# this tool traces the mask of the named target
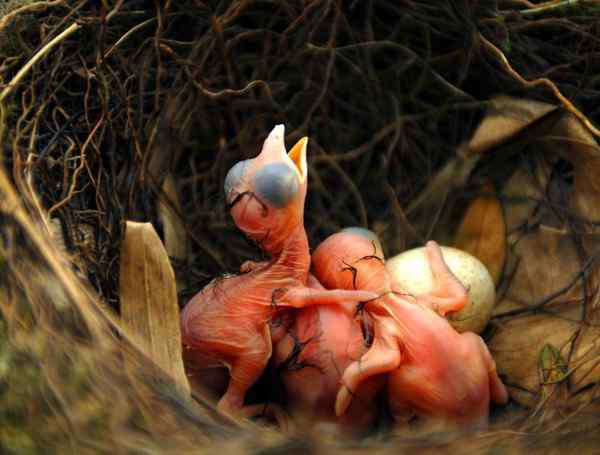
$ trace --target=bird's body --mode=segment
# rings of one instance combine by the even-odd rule
[[[274,128],[265,141],[261,152],[256,158],[239,162],[231,168],[225,180],[226,201],[235,224],[249,238],[259,243],[264,251],[271,256],[271,261],[249,265],[247,273],[214,281],[189,301],[181,315],[182,341],[188,352],[187,357],[204,367],[225,366],[230,371],[227,389],[217,405],[220,410],[233,415],[250,416],[257,407],[244,407],[245,393],[258,379],[267,365],[272,353],[272,337],[277,342],[284,334],[283,330],[270,329],[269,322],[275,313],[286,308],[299,308],[321,304],[338,304],[348,301],[373,298],[374,293],[366,291],[330,290],[312,288],[307,285],[310,257],[307,238],[304,228],[304,206],[307,185],[306,138],[301,139],[287,155],[285,148],[283,124]]]
[[[490,399],[500,403],[507,402],[507,393],[495,370],[495,364],[482,339],[473,333],[459,334],[440,313],[465,306],[467,297],[466,290],[448,269],[436,243],[428,242],[427,249],[429,263],[438,286],[433,292],[417,296],[403,295],[395,286],[385,267],[383,254],[370,236],[343,231],[330,237],[318,247],[313,256],[313,269],[315,274],[326,287],[369,290],[377,292],[381,297],[367,303],[363,309],[369,320],[368,326],[373,333],[373,343],[365,354],[346,368],[336,402],[336,415],[344,415],[353,400],[353,395],[363,382],[376,375],[388,374],[387,399],[392,416],[398,423],[413,415],[439,420],[454,424],[479,424],[487,422]]]

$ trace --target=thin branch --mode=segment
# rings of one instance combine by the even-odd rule
[[[44,1],[36,2],[22,6],[11,11],[5,15],[0,20],[0,33],[4,30],[14,18],[22,14],[45,11],[47,8],[60,5],[66,0],[54,0],[52,1]]]
[[[74,23],[54,38],[39,50],[19,71],[2,91],[0,94],[0,103],[2,103],[6,98],[27,74],[37,62],[43,58],[58,44],[81,28],[81,25]]]
[[[574,8],[578,6],[582,7],[595,5],[600,6],[600,1],[596,0],[562,0],[564,1],[553,2],[549,2],[541,4],[536,7],[520,11],[520,14],[524,16],[532,16],[544,14],[553,12],[553,11],[565,8]]]
[[[546,305],[567,292],[575,286],[579,280],[584,278],[596,259],[596,257],[592,256],[586,262],[582,268],[567,285],[549,295],[536,304],[522,308],[509,311],[497,315],[492,319],[509,317],[531,312],[535,312],[541,310]]]
[[[571,101],[566,98],[552,81],[546,78],[542,78],[529,81],[524,78],[515,70],[511,66],[503,52],[480,33],[479,32],[479,37],[484,46],[499,58],[500,62],[507,72],[525,86],[532,87],[541,85],[549,88],[563,105],[565,109],[571,113],[583,123],[590,132],[596,136],[600,137],[600,130],[595,127],[586,116],[573,105]]]

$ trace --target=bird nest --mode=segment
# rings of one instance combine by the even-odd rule
[[[3,167],[0,176],[1,257],[0,386],[0,443],[6,452],[190,450],[289,451],[396,450],[461,449],[597,446],[599,361],[598,284],[600,161],[600,92],[599,81],[600,5],[594,1],[552,1],[538,4],[523,0],[474,1],[232,1],[12,1],[0,6],[0,143]],[[309,135],[309,188],[305,220],[311,246],[345,226],[367,226],[381,237],[388,257],[431,239],[468,250],[486,264],[497,284],[498,302],[484,336],[511,394],[511,406],[494,411],[490,430],[473,434],[382,429],[360,443],[337,440],[298,429],[286,435],[269,426],[232,422],[215,412],[207,397],[186,390],[185,378],[141,341],[137,312],[123,305],[129,295],[146,305],[153,296],[124,271],[125,265],[164,245],[169,260],[157,259],[168,278],[172,266],[180,306],[215,276],[237,271],[244,260],[260,258],[260,250],[245,240],[229,219],[222,195],[224,175],[236,161],[255,156],[268,131],[279,122],[287,125],[287,144]],[[131,222],[151,223],[158,237],[142,233],[128,245]]]

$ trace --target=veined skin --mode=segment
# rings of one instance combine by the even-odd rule
[[[273,315],[280,309],[297,308],[320,304],[338,304],[350,301],[372,298],[374,293],[367,291],[334,290],[316,289],[307,286],[310,258],[307,238],[304,229],[304,203],[307,189],[306,138],[301,139],[287,155],[285,148],[283,125],[277,125],[265,140],[261,153],[256,158],[238,163],[229,172],[225,181],[226,201],[235,224],[245,235],[259,243],[272,259],[242,275],[214,280],[185,306],[181,316],[182,339],[188,358],[207,366],[226,366],[230,373],[226,392],[219,401],[218,408],[225,413],[237,416],[250,416],[260,411],[260,406],[246,407],[244,401],[246,392],[257,380],[267,365],[272,353],[272,336],[276,341],[284,334],[279,330],[271,331],[269,325]]]
[[[275,346],[274,359],[281,372],[280,375],[286,391],[288,408],[294,417],[305,426],[315,426],[330,431],[357,436],[363,434],[371,428],[376,420],[379,408],[378,397],[385,384],[385,377],[381,375],[371,378],[360,385],[354,395],[353,401],[346,413],[342,416],[335,416],[335,402],[343,372],[352,363],[360,359],[367,349],[360,324],[355,315],[355,309],[358,302],[349,302],[349,305],[318,305],[301,309],[296,312],[293,324],[282,340]],[[312,287],[323,288],[317,279],[310,275],[309,282]]]
[[[459,308],[465,304],[466,292],[444,263],[438,246],[434,241],[427,244],[428,259],[437,284],[435,292],[419,296],[399,295],[385,269],[383,254],[371,238],[360,233],[343,231],[328,238],[313,254],[313,271],[325,287],[371,290],[382,296],[364,305],[373,333],[373,343],[365,354],[345,369],[336,401],[336,415],[344,415],[353,401],[353,393],[369,378],[386,373],[388,378],[387,400],[392,417],[399,423],[414,415],[457,425],[486,425],[488,420],[490,400],[504,404],[508,398],[506,390],[496,372],[495,364],[483,340],[473,333],[459,334],[437,310],[441,308]]]

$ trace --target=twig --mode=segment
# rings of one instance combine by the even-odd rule
[[[96,124],[90,133],[86,141],[82,146],[80,156],[80,163],[73,173],[72,181],[69,189],[68,194],[65,198],[53,205],[48,211],[48,218],[50,218],[52,213],[64,205],[72,198],[75,191],[78,176],[83,169],[85,165],[85,159],[87,146],[89,145],[96,132],[103,122],[104,118],[102,117]]]
[[[151,23],[157,21],[154,17],[140,23],[133,27],[124,34],[104,53],[103,58],[104,59],[111,55],[114,50],[130,36],[136,32],[140,30]]]
[[[118,13],[120,9],[123,5],[124,4],[124,0],[118,0],[116,4],[108,14],[107,14],[106,18],[106,22],[108,22]]]
[[[553,4],[560,0],[551,0],[547,2],[535,4],[527,0],[513,0],[509,2],[512,3],[516,3],[521,5],[527,8],[538,8],[547,5]]]
[[[0,103],[2,103],[6,98],[27,74],[35,64],[47,55],[56,45],[81,28],[81,25],[74,23],[54,38],[39,50],[19,71],[2,91],[0,94]]]
[[[532,87],[542,85],[549,88],[568,111],[581,121],[590,132],[596,136],[600,137],[600,130],[595,127],[587,118],[584,114],[579,111],[560,91],[556,85],[550,80],[546,78],[542,78],[529,81],[524,78],[515,70],[511,66],[503,52],[480,33],[479,32],[479,37],[484,46],[499,58],[500,62],[507,72],[525,86]]]
[[[8,25],[13,19],[19,15],[29,13],[42,11],[50,7],[59,5],[65,1],[63,0],[54,0],[50,1],[42,1],[29,4],[22,6],[11,11],[4,16],[0,20],[0,32],[2,32]]]
[[[596,258],[595,256],[591,256],[585,263],[581,270],[579,271],[567,285],[544,298],[539,302],[533,305],[505,312],[494,316],[492,319],[510,317],[525,313],[540,311],[542,308],[574,287],[580,279],[584,279],[588,271],[593,264]]]
[[[544,14],[556,10],[564,8],[571,7],[594,5],[600,5],[600,1],[588,0],[562,0],[564,1],[553,2],[549,2],[546,4],[542,4],[537,7],[524,10],[520,11],[521,16],[531,16]]]

